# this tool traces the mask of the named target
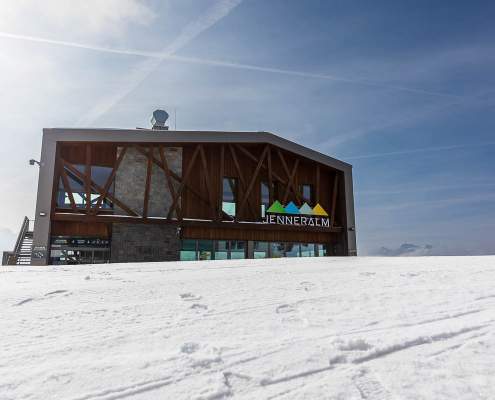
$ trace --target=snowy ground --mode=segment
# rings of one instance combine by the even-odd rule
[[[77,400],[147,399],[408,399],[493,399],[495,395],[495,257],[430,257],[426,258],[342,258],[182,263],[120,264],[98,266],[5,268],[0,269],[0,399],[60,399]]]

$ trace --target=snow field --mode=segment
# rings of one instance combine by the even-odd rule
[[[0,274],[0,399],[58,399],[81,400],[146,399],[490,399],[495,396],[495,257],[423,257],[419,258],[326,258],[100,265],[88,266],[2,268]]]

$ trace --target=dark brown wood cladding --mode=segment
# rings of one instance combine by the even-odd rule
[[[338,233],[314,232],[274,231],[276,230],[259,230],[247,229],[243,230],[232,228],[225,228],[219,229],[207,227],[187,227],[182,228],[183,238],[190,239],[225,240],[246,240],[259,241],[282,242],[322,243],[336,243],[340,236]]]
[[[169,188],[173,189],[174,184],[178,184],[177,192],[172,194],[174,202],[169,219],[175,210],[180,219],[203,219],[217,221],[228,217],[221,211],[222,197],[222,177],[236,177],[238,184],[237,221],[261,221],[261,182],[275,182],[270,201],[278,200],[283,203],[293,202],[300,207],[304,201],[300,188],[302,184],[312,184],[315,200],[309,204],[313,207],[318,202],[330,215],[334,216],[333,227],[345,228],[345,206],[344,177],[342,172],[298,155],[264,143],[255,144],[211,143],[175,143],[171,144],[145,143],[126,143],[127,148],[132,146],[148,156],[149,149],[156,146],[159,150],[156,154],[160,154],[159,158],[148,158],[147,170],[154,168],[161,168],[167,176]],[[100,206],[103,198],[107,198],[125,211],[127,207],[109,193],[108,188],[112,181],[123,155],[117,156],[118,143],[76,143],[60,142],[57,151],[56,176],[55,183],[62,176],[63,166],[85,181],[87,192],[91,188],[101,195],[96,205]],[[221,231],[216,230],[212,228],[203,227],[199,228],[186,227],[192,235],[203,235],[208,238],[212,235],[221,235],[224,240],[230,233],[233,239],[258,240],[281,240],[315,242],[326,242],[332,238],[343,236],[336,233],[324,232],[283,232],[274,228],[273,232],[264,229],[258,230],[229,229]],[[163,146],[178,147],[183,148],[182,176],[174,175],[163,162]],[[105,186],[97,185],[86,172],[91,170],[91,166],[105,166],[114,168],[111,176]],[[103,214],[109,212],[99,208],[84,210],[76,210],[69,192],[73,212],[84,213],[80,218],[90,221],[91,216]],[[53,226],[55,230],[62,229],[69,234],[70,229],[74,229],[74,235],[81,231],[81,223],[71,224],[67,221]],[[74,166],[78,165],[89,165],[83,173]],[[128,216],[145,217],[128,211]],[[149,188],[150,174],[148,173],[146,187]],[[149,193],[149,189],[142,194]]]
[[[52,235],[57,236],[76,236],[89,237],[110,238],[111,230],[111,225],[103,223],[88,223],[84,222],[62,221],[52,221],[52,225],[51,229]]]

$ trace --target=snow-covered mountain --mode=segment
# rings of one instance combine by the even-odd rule
[[[493,399],[495,391],[495,257],[423,257],[419,258],[328,258],[99,265],[95,266],[2,268],[0,274],[0,399],[62,399],[66,400],[161,399]]]
[[[403,256],[427,256],[432,255],[433,246],[427,244],[423,246],[409,243],[404,243],[395,249],[391,249],[386,247],[382,247],[378,250],[376,255],[380,256],[389,257],[394,256],[392,257]]]

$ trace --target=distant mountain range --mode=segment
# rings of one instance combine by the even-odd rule
[[[377,251],[376,255],[381,256],[391,257],[408,256],[425,256],[432,255],[433,246],[427,244],[423,246],[409,243],[405,243],[395,249],[391,249],[386,247],[382,247]]]

